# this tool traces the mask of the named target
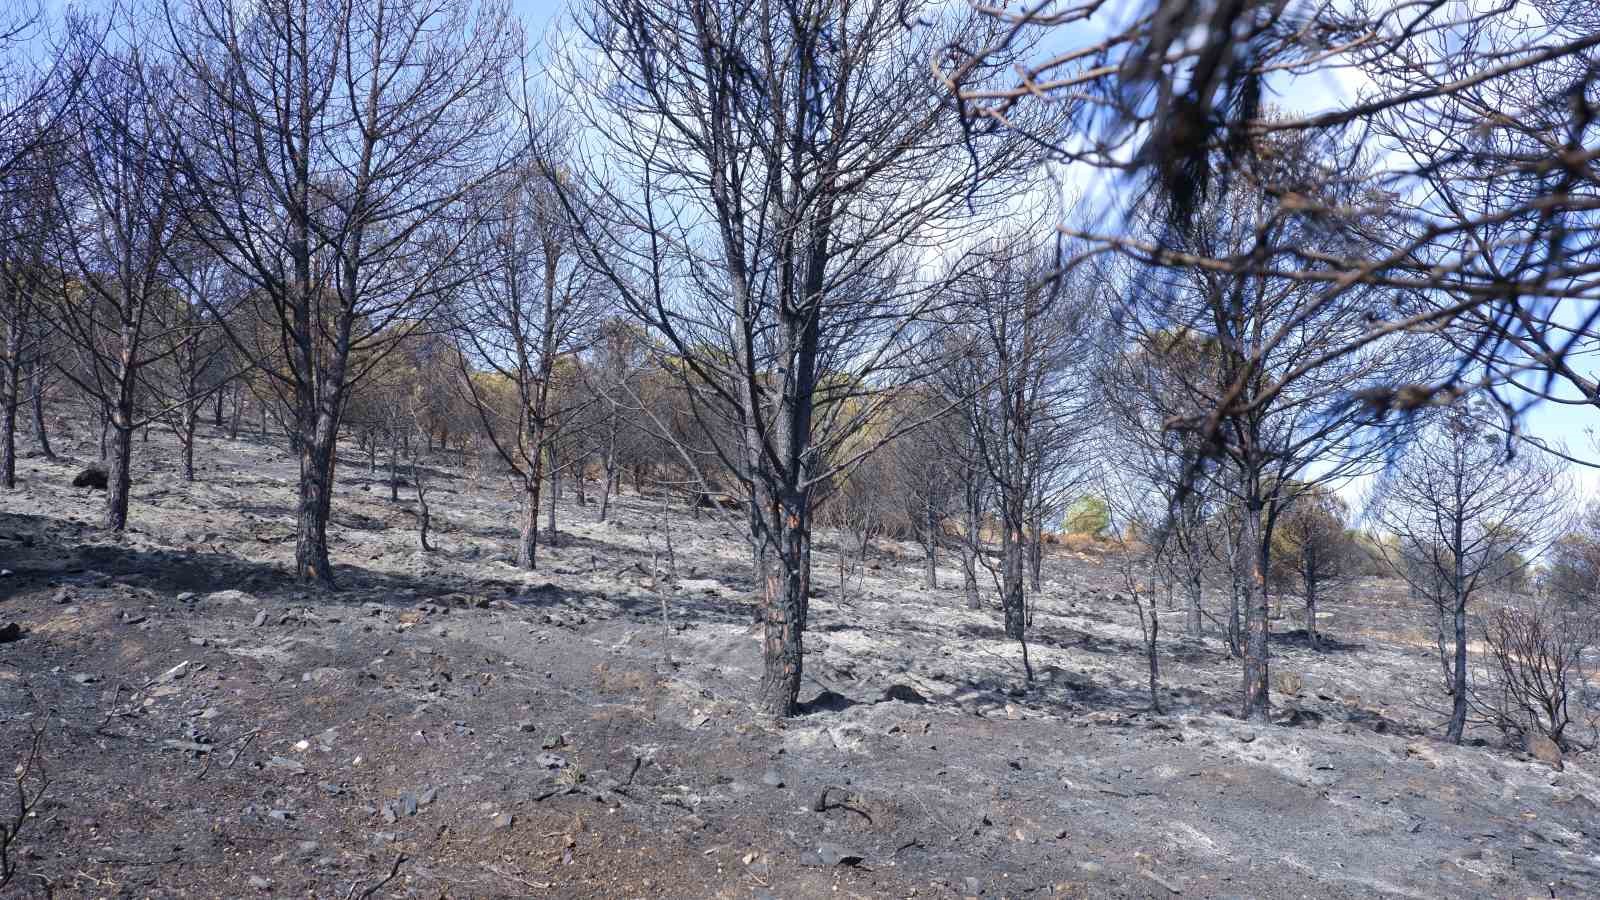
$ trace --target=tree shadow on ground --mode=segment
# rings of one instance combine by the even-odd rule
[[[578,610],[601,619],[606,613],[595,601],[604,599],[629,616],[659,615],[659,594],[601,598],[592,591],[569,590],[550,583],[533,585],[500,577],[466,578],[455,572],[409,574],[377,571],[335,557],[335,576],[339,589],[331,591],[319,585],[297,581],[287,565],[250,559],[237,553],[158,547],[130,547],[97,527],[51,517],[0,512],[0,566],[12,572],[0,579],[0,602],[24,592],[61,587],[95,588],[121,586],[176,595],[187,591],[200,595],[233,588],[267,599],[381,604],[394,607],[408,607],[430,602],[465,608],[503,603],[514,609],[564,608]],[[725,598],[706,595],[668,595],[668,603],[674,624],[749,621],[749,610]]]

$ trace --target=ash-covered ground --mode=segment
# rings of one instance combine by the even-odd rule
[[[0,497],[0,620],[20,625],[20,638],[0,645],[0,759],[9,768],[40,728],[48,792],[17,838],[15,895],[67,897],[1139,897],[1600,896],[1600,784],[1589,756],[1568,757],[1560,772],[1483,734],[1463,748],[1436,741],[1440,680],[1422,616],[1392,583],[1365,582],[1329,603],[1331,649],[1314,653],[1291,632],[1274,645],[1276,723],[1264,726],[1237,721],[1239,667],[1218,637],[1181,634],[1182,613],[1168,614],[1160,643],[1167,711],[1149,713],[1139,621],[1106,557],[1053,549],[1031,631],[1036,684],[1023,684],[1017,646],[1003,639],[997,611],[966,611],[956,570],[940,571],[941,590],[923,590],[919,560],[887,543],[863,578],[837,589],[832,535],[820,534],[806,656],[808,713],[784,722],[757,717],[745,702],[761,670],[754,587],[738,522],[627,492],[603,524],[568,491],[534,574],[510,565],[516,499],[502,478],[473,481],[441,459],[430,470],[435,552],[418,551],[411,488],[394,504],[382,471],[344,460],[331,530],[341,591],[324,593],[291,582],[295,465],[280,444],[202,436],[198,482],[183,483],[169,437],[138,444],[129,532],[117,538],[97,528],[103,495],[69,487],[94,448],[68,444],[77,461],[24,460],[21,490]]]

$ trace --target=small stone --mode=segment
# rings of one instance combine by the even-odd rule
[[[963,887],[966,893],[970,895],[981,895],[983,892],[983,883],[978,877],[968,876],[963,879]]]
[[[502,812],[495,815],[491,820],[491,827],[496,830],[506,830],[511,828],[514,824],[515,820],[514,815],[508,812]]]
[[[178,593],[175,599],[179,602],[189,602],[194,600],[197,596],[192,590]]]
[[[395,824],[398,819],[398,813],[394,802],[387,802],[382,806],[381,813],[383,821],[387,824]]]
[[[401,795],[399,802],[400,810],[405,816],[416,816],[418,809],[418,802],[416,797],[412,794],[408,792]]]
[[[781,788],[785,786],[785,782],[782,775],[776,770],[770,769],[765,772],[762,780],[764,785],[774,788]]]
[[[1253,732],[1247,731],[1241,731],[1236,734],[1236,738],[1242,743],[1250,743],[1255,740],[1256,736]]]
[[[817,853],[818,857],[824,865],[832,865],[855,866],[864,861],[864,855],[832,843],[824,843],[818,846]]]
[[[257,613],[252,622],[252,627],[261,627],[266,624],[268,617],[266,610],[262,610]]]
[[[269,767],[284,769],[289,771],[294,774],[304,774],[306,771],[304,765],[297,761],[286,757],[278,756],[273,756],[268,762]]]
[[[318,782],[318,788],[324,792],[332,796],[337,796],[343,793],[343,788],[339,785],[328,782]]]
[[[298,851],[301,856],[306,857],[314,856],[321,850],[321,846],[318,842],[309,840],[298,843]]]
[[[416,802],[421,806],[426,806],[430,805],[436,800],[438,792],[437,788],[433,786],[427,786],[417,795]]]
[[[270,889],[274,883],[271,880],[261,876],[253,875],[248,877],[248,884],[255,889],[264,891]]]
[[[100,681],[99,676],[91,673],[77,673],[71,676],[72,681],[80,685],[88,685]]]
[[[269,811],[268,816],[276,821],[285,822],[289,821],[294,818],[293,813],[285,809],[274,809]]]
[[[537,765],[547,769],[559,769],[565,767],[566,763],[566,759],[561,755],[552,753],[540,753],[536,758]]]
[[[524,720],[517,723],[516,728],[519,732],[530,733],[537,730],[537,723],[531,720]]]
[[[311,746],[309,741],[302,739],[294,745],[295,750],[302,752],[308,751]]]

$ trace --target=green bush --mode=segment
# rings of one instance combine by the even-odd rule
[[[1104,500],[1091,496],[1081,498],[1072,504],[1065,516],[1063,523],[1064,530],[1069,534],[1100,537],[1109,529],[1111,522],[1110,510]]]

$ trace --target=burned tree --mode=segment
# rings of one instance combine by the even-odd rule
[[[841,457],[841,441],[890,402],[889,387],[908,377],[907,339],[938,297],[904,260],[904,248],[969,233],[1036,162],[1034,147],[1017,137],[986,141],[974,153],[956,116],[932,94],[920,61],[947,37],[984,39],[981,20],[927,3],[718,0],[714,2],[598,0],[577,21],[583,37],[568,69],[616,87],[579,104],[591,147],[611,158],[587,183],[601,195],[583,231],[614,288],[680,360],[704,400],[697,406],[725,419],[712,430],[737,435],[725,464],[743,484],[765,589],[765,672],[757,699],[762,709],[781,716],[794,712],[800,687],[813,497],[818,486],[877,448]],[[906,29],[903,22],[924,12],[943,17],[936,34]],[[974,161],[983,184],[973,191],[966,178]]]
[[[295,576],[332,585],[326,530],[332,498],[339,426],[349,389],[409,331],[399,323],[421,323],[472,274],[460,255],[471,226],[466,197],[503,166],[506,78],[521,47],[503,2],[459,3],[442,0],[270,0],[247,8],[215,0],[165,0],[163,25],[178,77],[165,124],[189,193],[184,208],[187,230],[226,261],[252,294],[282,359],[263,358],[263,347],[230,323],[229,339],[252,359],[290,412],[291,441],[300,463]]]
[[[1379,484],[1369,503],[1377,524],[1397,539],[1394,548],[1382,545],[1390,565],[1438,615],[1440,659],[1452,703],[1446,727],[1447,740],[1461,742],[1469,707],[1468,629],[1469,612],[1485,593],[1521,575],[1537,552],[1552,539],[1567,500],[1560,472],[1551,458],[1529,452],[1507,458],[1493,412],[1477,405],[1450,409],[1408,449],[1394,470]]]

